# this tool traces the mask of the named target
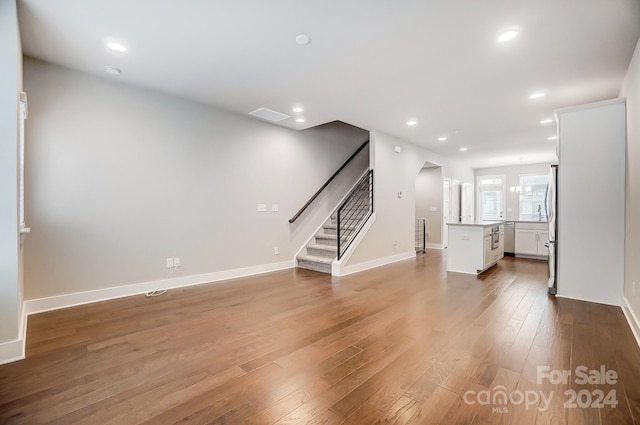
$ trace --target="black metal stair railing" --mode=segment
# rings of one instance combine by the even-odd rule
[[[337,210],[337,259],[340,260],[373,212],[374,205],[373,186],[373,170],[369,170],[358,182],[342,203]]]
[[[313,202],[322,192],[341,172],[369,143],[369,139],[360,146],[358,148],[341,166],[320,188],[305,204],[289,221],[289,223],[294,223]]]
[[[415,235],[415,251],[417,252],[426,253],[426,218],[416,218]]]

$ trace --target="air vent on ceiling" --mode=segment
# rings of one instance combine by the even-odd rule
[[[268,121],[275,122],[281,121],[285,119],[290,118],[290,116],[264,107],[262,107],[250,112],[249,111],[249,115]]]

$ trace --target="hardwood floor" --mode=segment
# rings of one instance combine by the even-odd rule
[[[546,294],[546,262],[507,258],[479,277],[446,272],[441,251],[429,250],[425,256],[338,279],[301,269],[176,290],[155,298],[137,296],[35,315],[28,318],[27,359],[0,367],[0,423],[5,424],[292,424],[640,424],[640,352],[620,308],[551,297]],[[548,371],[573,371],[582,365],[595,370],[602,366],[618,375],[608,383],[578,383],[576,372],[565,382],[539,381],[539,366]],[[616,408],[565,408],[572,391],[577,391],[576,404],[584,406],[615,389]],[[508,404],[501,403],[500,394],[512,397]]]

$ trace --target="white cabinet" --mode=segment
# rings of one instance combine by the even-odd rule
[[[548,248],[544,245],[548,240],[548,227],[547,223],[516,223],[515,228],[515,254],[521,256],[535,256],[544,257],[548,256]]]
[[[449,235],[448,234],[449,245],[447,249],[447,271],[476,274],[480,273],[497,263],[504,255],[502,242],[494,249],[492,249],[492,228],[499,225],[502,234],[505,226],[497,224],[480,222],[474,223],[451,223],[448,225]]]
[[[538,255],[538,247],[539,231],[530,229],[515,229],[515,254],[534,255]]]
[[[484,247],[483,254],[484,252],[483,261],[483,269],[487,268],[492,264],[493,260],[492,250],[491,248],[492,244],[491,235],[484,237]]]

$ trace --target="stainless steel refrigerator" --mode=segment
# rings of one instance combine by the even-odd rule
[[[545,204],[548,220],[549,235],[547,245],[549,250],[548,263],[549,276],[548,283],[548,293],[554,295],[557,293],[557,256],[558,252],[557,227],[557,189],[558,165],[551,165],[550,172],[549,181],[546,193],[546,200]]]

